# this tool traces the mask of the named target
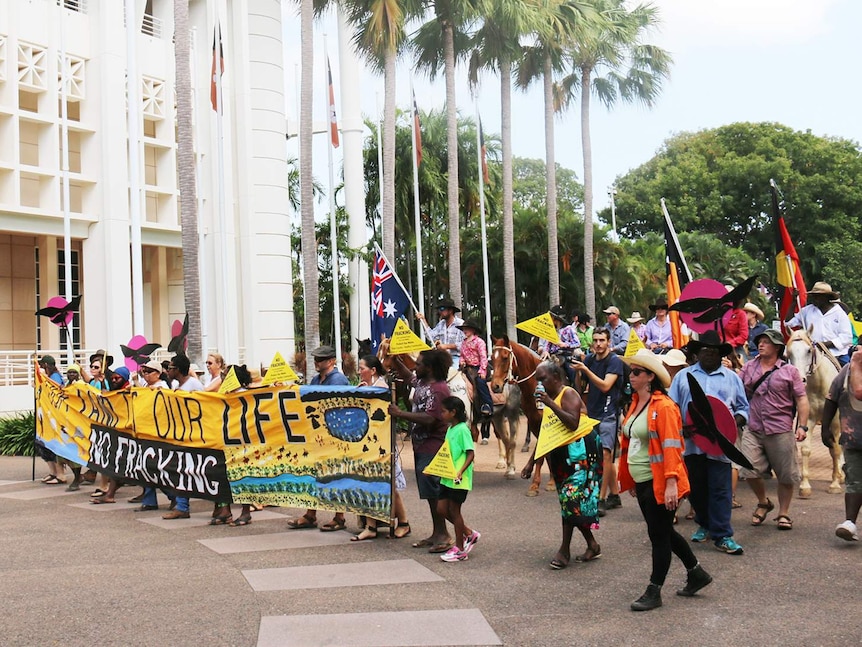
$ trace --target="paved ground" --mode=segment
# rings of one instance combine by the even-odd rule
[[[209,504],[193,501],[193,519],[161,523],[160,513],[134,513],[129,505],[89,506],[90,487],[69,495],[30,480],[30,459],[0,457],[0,597],[3,601],[0,645],[238,645],[429,645],[500,644],[516,646],[567,645],[848,645],[862,642],[862,621],[859,613],[862,546],[836,539],[833,528],[843,517],[843,496],[826,494],[827,455],[815,447],[814,496],[791,506],[795,529],[778,533],[772,520],[759,529],[747,525],[755,500],[743,483],[738,494],[744,506],[733,514],[737,540],[746,548],[744,556],[727,556],[702,543],[694,549],[715,580],[698,599],[681,599],[672,593],[684,580],[684,569],[675,561],[665,587],[663,608],[644,614],[631,613],[627,605],[645,589],[649,571],[649,550],[644,526],[634,500],[625,496],[623,509],[610,512],[598,533],[603,559],[554,572],[547,568],[559,542],[559,513],[553,492],[527,499],[525,481],[507,481],[494,468],[496,449],[491,445],[479,447],[476,487],[464,506],[465,518],[484,535],[466,563],[448,564],[410,544],[429,532],[428,514],[411,484],[406,499],[414,534],[409,539],[349,542],[349,532],[287,531],[284,520],[298,511],[271,508],[245,528],[208,527]],[[687,537],[695,527],[683,520],[679,528]],[[138,489],[122,489],[123,501]],[[576,539],[572,554],[583,548]],[[37,462],[37,477],[45,472]]]

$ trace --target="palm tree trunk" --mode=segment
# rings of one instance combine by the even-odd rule
[[[301,20],[301,65],[300,130],[299,136],[300,162],[301,243],[303,264],[304,336],[306,356],[306,378],[314,374],[314,368],[311,352],[320,345],[319,322],[319,283],[317,249],[314,225],[312,146],[313,128],[312,118],[313,108],[313,0],[301,0],[300,16]]]
[[[591,69],[586,67],[581,70],[582,75],[581,92],[581,129],[584,169],[583,179],[584,183],[584,288],[587,313],[597,322],[594,279],[593,222],[592,212],[593,204],[592,169],[592,159],[590,133],[590,111]]]
[[[194,363],[202,360],[201,320],[200,303],[201,303],[198,249],[198,221],[196,191],[196,166],[193,139],[190,58],[190,42],[188,0],[175,0],[174,4],[177,123],[177,148],[178,182],[180,190],[180,212],[183,259],[183,289],[185,308],[189,321],[187,354]]]
[[[447,120],[447,187],[449,238],[448,268],[449,280],[449,296],[458,306],[462,305],[460,249],[459,186],[458,157],[457,109],[455,93],[455,70],[454,27],[448,20],[444,25],[444,48]]]
[[[512,134],[511,91],[512,84],[511,77],[512,66],[510,61],[506,60],[500,64],[501,90],[501,126],[502,148],[502,191],[503,264],[505,303],[505,320],[507,334],[511,340],[518,338],[515,326],[517,322],[514,253],[513,196],[513,170],[511,138]]]
[[[557,236],[557,196],[555,167],[553,79],[550,56],[546,55],[544,59],[543,81],[544,89],[545,115],[545,135],[547,190],[546,197],[548,252],[549,290],[549,307],[560,303],[560,287],[558,241]]]
[[[383,138],[383,184],[382,209],[382,243],[383,251],[390,263],[395,263],[395,170],[396,132],[396,104],[395,100],[396,86],[396,52],[393,47],[386,51],[384,62],[384,115]]]

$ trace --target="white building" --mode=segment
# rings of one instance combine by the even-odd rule
[[[174,104],[173,0],[136,0],[135,49],[142,133],[139,150],[143,314],[144,330],[134,330],[126,76],[128,59],[124,4],[121,0],[19,0],[0,3],[0,387],[25,380],[27,351],[60,352],[60,331],[45,318],[33,315],[51,296],[64,295],[64,176],[68,176],[73,295],[84,294],[80,312],[73,325],[76,349],[107,348],[121,364],[120,348],[137,332],[167,347],[171,323],[184,315]],[[268,362],[277,350],[288,357],[294,353],[293,297],[286,156],[281,4],[279,0],[190,0],[195,147],[198,161],[197,192],[200,223],[204,349],[218,349],[229,361]],[[209,102],[214,26],[218,17],[224,48],[224,173],[218,166],[216,115]],[[62,169],[64,139],[60,61],[67,64],[68,174]],[[224,176],[224,225],[220,227],[218,182]],[[0,411],[28,406],[9,406],[0,395]]]

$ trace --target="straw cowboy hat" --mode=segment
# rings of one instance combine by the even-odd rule
[[[743,306],[742,310],[755,314],[758,321],[762,321],[765,319],[765,315],[759,307],[752,303],[748,302]]]
[[[631,366],[638,366],[646,369],[656,375],[666,389],[671,383],[671,379],[670,375],[659,356],[646,349],[641,348],[633,357],[623,357],[622,360]]]
[[[815,283],[814,285],[808,292],[809,295],[816,294],[828,295],[830,299],[838,299],[840,295],[836,292],[832,290],[831,285],[825,282],[820,281]]]
[[[638,321],[643,322],[644,318],[638,311],[634,311],[630,317],[625,320],[631,324],[637,323]]]
[[[670,350],[665,354],[660,356],[663,364],[667,367],[677,368],[678,367],[684,367],[688,365],[688,361],[684,352],[675,348]]]

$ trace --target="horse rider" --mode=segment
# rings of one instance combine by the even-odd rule
[[[811,340],[821,344],[828,349],[841,366],[847,365],[850,358],[849,352],[853,338],[852,326],[848,316],[837,302],[840,294],[832,290],[831,286],[827,283],[819,281],[808,292],[808,298],[809,304],[804,307],[786,322],[787,328],[796,329],[803,328],[810,331]]]
[[[481,326],[474,319],[468,319],[458,327],[465,333],[465,338],[461,345],[460,369],[473,386],[476,399],[479,403],[479,410],[483,416],[491,416],[493,412],[493,403],[487,382],[488,372],[488,357],[486,344],[482,334]]]
[[[452,359],[452,365],[456,367],[460,364],[461,345],[465,337],[463,331],[458,327],[465,322],[456,314],[461,311],[451,299],[443,299],[438,304],[437,310],[439,319],[436,325],[432,329],[428,324],[424,315],[420,312],[416,312],[416,317],[422,324],[426,338],[434,348],[448,351]]]
[[[560,344],[540,339],[539,346],[539,353],[543,360],[552,359],[562,365],[570,385],[575,385],[575,371],[571,365],[571,359],[582,360],[585,356],[574,324],[566,325],[566,313],[562,306],[558,304],[552,307],[549,312],[560,339]]]
[[[649,309],[656,315],[646,323],[646,334],[645,345],[647,349],[657,354],[665,354],[674,347],[671,323],[668,316],[668,305],[667,300],[663,297],[656,299],[656,303],[649,305]]]

